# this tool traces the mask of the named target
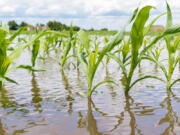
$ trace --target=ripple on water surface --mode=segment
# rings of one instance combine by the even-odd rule
[[[180,110],[179,106],[180,100],[180,84],[175,85],[172,92],[166,91],[164,83],[151,79],[145,80],[134,86],[129,96],[125,96],[123,91],[124,83],[122,74],[117,64],[111,61],[107,68],[100,66],[95,77],[94,83],[97,83],[106,79],[113,80],[119,83],[118,87],[112,84],[105,84],[99,87],[98,88],[98,92],[93,94],[92,99],[80,96],[79,91],[87,93],[87,82],[83,73],[79,70],[73,68],[61,70],[58,64],[50,58],[43,62],[39,59],[37,67],[46,70],[46,72],[37,72],[33,73],[22,69],[19,69],[11,73],[9,77],[15,79],[20,85],[16,85],[6,82],[4,87],[0,92],[0,135],[12,134],[33,135],[103,135],[120,135],[139,134],[150,135],[169,134],[173,133],[180,134],[180,124],[179,120],[180,116]],[[139,67],[135,73],[135,78],[141,76],[150,72],[159,76],[163,76],[159,69],[152,63],[145,62],[144,64]],[[21,65],[25,59],[30,59],[30,54],[27,50],[16,63]],[[176,69],[175,73],[175,77],[179,77],[179,69]],[[26,61],[26,65],[30,63],[30,61]]]

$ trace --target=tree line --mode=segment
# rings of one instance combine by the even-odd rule
[[[45,24],[36,24],[36,26],[34,26],[28,23],[23,21],[19,24],[14,20],[12,20],[8,22],[9,29],[12,30],[17,30],[22,27],[26,26],[39,27],[44,26],[50,29],[50,30],[61,31],[68,31],[70,30],[70,26],[67,25],[57,21],[49,21]],[[73,26],[73,30],[75,31],[79,31],[81,28],[78,26]],[[108,29],[106,28],[103,28],[99,30],[103,31],[108,31]],[[95,29],[91,28],[91,29],[86,30],[88,31],[95,31]]]
[[[30,24],[23,21],[19,24],[14,20],[12,20],[8,22],[8,27],[9,25],[10,30],[17,30],[22,27],[27,26],[37,27],[41,26],[45,26],[50,29],[52,30],[61,31],[66,31],[70,30],[70,26],[67,25],[57,21],[49,21],[45,24],[37,24],[34,26]],[[81,28],[77,26],[73,26],[74,31],[79,31],[80,29]]]

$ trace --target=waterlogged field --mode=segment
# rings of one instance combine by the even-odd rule
[[[74,32],[72,24],[68,34],[58,31],[44,30],[46,31],[36,31],[32,34],[24,35],[22,34],[27,27],[20,28],[17,32],[10,33],[9,28],[5,25],[0,25],[0,117],[0,135],[77,135],[81,134],[86,135],[124,135],[143,134],[147,135],[162,134],[180,134],[180,110],[179,106],[180,98],[180,34],[180,25],[174,25],[172,22],[172,16],[170,8],[167,2],[167,12],[156,17],[152,22],[148,23],[149,16],[152,6],[146,6],[140,9],[137,8],[130,19],[122,29],[113,36],[91,36],[84,31]],[[147,36],[152,25],[163,15],[167,15],[167,20],[165,32]],[[132,24],[130,35],[126,35],[126,26]]]
[[[19,85],[6,82],[0,93],[0,112],[1,116],[0,123],[0,135],[7,135],[17,134],[28,135],[77,135],[81,134],[86,135],[117,135],[142,134],[146,135],[159,134],[180,134],[180,110],[179,106],[180,102],[180,84],[176,84],[172,89],[172,91],[167,91],[165,83],[151,79],[142,81],[133,87],[128,96],[125,96],[123,87],[124,85],[123,76],[119,66],[116,62],[112,61],[106,66],[101,65],[95,77],[95,82],[99,82],[99,80],[112,80],[119,83],[119,86],[109,84],[101,85],[91,98],[84,97],[79,94],[80,91],[86,92],[88,88],[86,78],[81,70],[77,70],[71,65],[63,70],[60,70],[59,65],[52,57],[55,58],[55,54],[51,54],[46,60],[37,60],[37,67],[46,70],[45,72],[35,72],[33,73],[23,69],[19,69],[10,74],[9,78],[15,78]],[[135,73],[135,78],[151,73],[153,75],[163,77],[162,71],[153,63],[145,60],[137,69]],[[22,64],[30,64],[31,52],[27,48],[16,62],[17,65]],[[177,68],[174,74],[175,79],[180,76],[180,68]],[[167,52],[162,52],[161,57],[167,57]],[[68,61],[76,61],[73,58]]]

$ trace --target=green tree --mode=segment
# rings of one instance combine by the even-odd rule
[[[19,25],[13,20],[8,22],[8,27],[9,25],[10,30],[17,30],[19,27]]]
[[[89,29],[89,31],[94,31],[94,28],[90,28],[92,29]]]
[[[29,25],[29,24],[23,21],[22,21],[20,25],[18,26],[20,27],[24,27]]]
[[[47,24],[47,25],[51,30],[55,30],[60,31],[62,30],[62,24],[60,22],[54,21],[49,21]]]
[[[79,31],[80,29],[80,27],[76,26],[73,27],[74,31]]]
[[[70,29],[70,27],[65,24],[60,23],[62,22],[53,21],[49,21],[47,24],[47,25],[51,30],[62,31],[64,30],[69,31]],[[80,29],[80,27],[76,26],[74,28],[75,31],[79,31]]]
[[[106,28],[102,28],[101,31],[108,31],[108,29]]]

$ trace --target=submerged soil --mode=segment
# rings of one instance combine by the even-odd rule
[[[11,73],[9,77],[17,81],[20,85],[17,85],[6,82],[4,87],[0,92],[0,135],[81,135],[135,135],[157,135],[180,134],[180,84],[178,83],[173,87],[171,92],[166,90],[166,84],[156,80],[148,79],[140,82],[132,88],[130,94],[125,96],[123,90],[124,86],[123,76],[119,67],[113,60],[106,66],[101,65],[99,68],[95,77],[94,84],[104,80],[113,80],[120,84],[117,87],[112,84],[105,84],[97,88],[97,92],[93,94],[91,99],[80,95],[79,92],[87,92],[87,83],[84,75],[79,68],[79,70],[70,65],[69,67],[66,65],[64,70],[60,70],[60,67],[56,61],[50,57],[46,61],[38,60],[37,64],[37,68],[45,69],[47,72],[36,72],[32,73],[22,69],[19,69]],[[136,71],[134,78],[149,74],[164,77],[161,71],[154,63],[143,61]],[[15,64],[30,64],[30,53],[27,49],[18,60]],[[180,68],[176,68],[174,78],[180,77]]]

